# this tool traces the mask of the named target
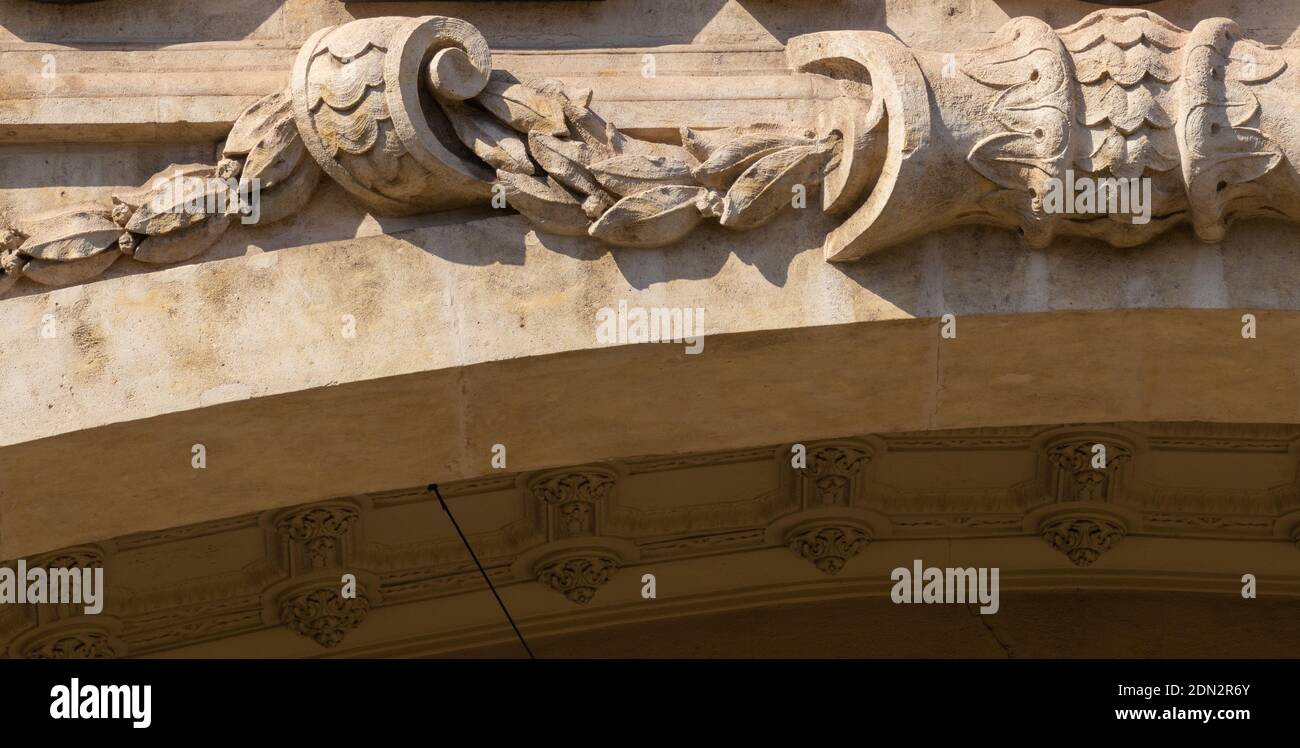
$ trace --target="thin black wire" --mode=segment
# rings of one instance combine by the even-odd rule
[[[429,489],[434,492],[443,510],[447,514],[462,542],[470,554],[473,560],[519,640],[530,659],[536,659],[533,653],[483,567],[447,505],[436,484],[430,484]]]

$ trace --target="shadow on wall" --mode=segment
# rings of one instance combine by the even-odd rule
[[[591,239],[537,233],[520,215],[488,208],[445,212],[405,218],[373,217],[357,206],[343,189],[327,180],[301,214],[272,226],[233,226],[212,249],[185,264],[197,264],[314,244],[307,251],[330,252],[330,242],[384,234],[449,263],[467,266],[509,265],[537,277],[523,285],[547,286],[566,265],[612,262],[625,284],[638,291],[674,282],[676,293],[692,294],[691,281],[709,281],[713,293],[751,295],[773,287],[833,304],[878,306],[880,300],[914,317],[933,318],[943,314],[999,314],[1067,309],[1207,308],[1300,309],[1300,286],[1292,282],[1297,250],[1295,226],[1263,219],[1236,224],[1221,245],[1207,245],[1196,240],[1187,226],[1181,226],[1136,249],[1117,249],[1089,239],[1058,239],[1047,250],[1031,250],[1013,230],[979,226],[954,227],[849,263],[826,263],[821,242],[838,221],[822,214],[813,198],[805,210],[788,209],[768,225],[741,233],[706,223],[676,245],[660,249],[611,249]],[[94,284],[113,277],[163,271],[176,265],[148,265],[123,256]],[[42,293],[51,289],[23,279],[7,296],[11,297]],[[557,255],[569,260],[547,263]]]
[[[60,4],[30,0],[0,0],[0,41],[12,38],[26,42],[51,42],[74,47],[86,44],[98,46],[108,45],[157,46],[187,42],[220,41],[279,37],[282,26],[280,22],[281,3],[271,0],[101,0],[91,2]]]

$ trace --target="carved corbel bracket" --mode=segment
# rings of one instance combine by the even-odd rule
[[[584,605],[590,602],[600,588],[610,581],[620,568],[636,562],[640,559],[640,551],[633,543],[617,538],[593,536],[567,539],[545,544],[522,554],[512,564],[512,573],[517,579],[534,579],[547,588],[561,594],[571,602]]]
[[[843,507],[822,507],[795,513],[778,519],[767,528],[766,534],[769,544],[786,546],[794,555],[811,563],[819,570],[828,575],[837,575],[850,560],[861,553],[874,539],[891,534],[890,524],[885,516],[873,511]]]
[[[360,508],[350,502],[332,501],[294,508],[280,512],[268,518],[267,523],[288,545],[290,568],[295,571],[319,569],[332,565],[341,566],[345,561],[345,545],[360,516]]]
[[[527,490],[532,499],[543,504],[546,509],[547,538],[552,541],[576,537],[591,537],[599,534],[608,502],[616,484],[617,474],[611,469],[599,466],[560,469],[539,474],[528,481]]]
[[[1082,567],[1090,566],[1103,554],[1120,542],[1138,522],[1130,513],[1112,510],[1108,507],[1098,507],[1092,503],[1076,503],[1054,507],[1049,510],[1032,513],[1025,518],[1025,529],[1041,536],[1048,545],[1064,554],[1074,565]]]
[[[319,573],[306,577],[297,577],[283,581],[267,589],[262,595],[263,621],[269,625],[282,625],[326,648],[335,646],[364,621],[371,609],[381,602],[379,579],[371,574],[354,570],[356,578],[355,597],[343,595],[340,574]]]
[[[871,461],[874,451],[870,446],[856,441],[810,442],[805,449],[805,466],[794,468],[797,484],[798,499],[802,508],[811,509],[828,506],[852,507],[866,465]]]
[[[99,545],[88,544],[65,548],[33,556],[27,559],[28,568],[61,569],[85,570],[105,567],[107,549]],[[80,603],[70,602],[68,603],[50,603],[35,605],[38,626],[45,627],[56,621],[83,618],[85,606]],[[98,594],[104,595],[105,591],[101,589]],[[92,620],[100,616],[87,617]]]
[[[526,496],[545,506],[547,543],[518,557],[511,568],[517,578],[534,578],[547,588],[562,594],[572,602],[586,605],[620,567],[639,558],[639,548],[625,541],[600,535],[605,522],[604,517],[617,481],[617,472],[599,464],[541,472],[526,482]]]
[[[88,616],[84,615],[65,619],[35,628],[15,638],[9,645],[9,656],[15,658],[42,659],[106,659],[123,657],[128,654],[128,647],[120,637],[122,626],[117,619],[101,615]]]
[[[1061,431],[1039,437],[1037,447],[1046,475],[1045,500],[1052,502],[1088,501],[1113,503],[1125,497],[1128,476],[1139,447],[1124,434],[1100,431]]]

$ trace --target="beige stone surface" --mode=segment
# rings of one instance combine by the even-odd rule
[[[0,463],[0,560],[91,544],[127,580],[110,618],[90,639],[120,654],[320,656],[309,610],[343,566],[360,569],[368,593],[341,655],[513,655],[510,633],[423,485],[446,484],[505,597],[543,653],[576,656],[828,654],[780,633],[820,619],[918,631],[916,638],[835,644],[840,655],[1286,655],[1298,578],[1295,424],[1300,414],[1300,296],[1294,261],[1297,209],[1292,93],[1300,70],[1300,4],[1165,0],[1146,7],[1224,49],[1266,50],[1277,71],[1257,80],[1233,67],[1233,92],[1254,91],[1261,108],[1231,126],[1260,129],[1268,170],[1228,174],[1243,220],[1224,235],[1216,179],[1170,199],[1194,224],[1157,231],[1081,229],[1132,250],[1069,234],[1017,237],[1012,218],[954,227],[992,180],[969,161],[995,129],[1000,82],[944,79],[945,51],[971,67],[1018,44],[1003,37],[1027,29],[1045,46],[1098,7],[1074,0],[982,0],[786,3],[763,0],[389,3],[110,0],[73,7],[0,0]],[[884,603],[888,570],[916,555],[1006,566],[1009,614],[994,631],[957,606],[932,619]],[[266,177],[275,221],[244,226],[230,214],[186,223],[144,208],[142,186],[175,163],[205,176]],[[597,337],[600,312],[620,306],[703,310],[703,352],[691,356],[683,343],[607,345]],[[832,497],[785,467],[788,444],[832,440],[836,466],[871,457]],[[21,656],[86,622],[0,610],[0,642]],[[1156,92],[1170,115],[1200,110],[1182,94],[1220,79],[1191,43],[1178,47],[1186,86]],[[1213,140],[1168,125],[1180,163],[1166,172],[1190,184]],[[1260,569],[1272,586],[1255,625],[1233,607],[1242,569]],[[1123,459],[1101,477],[1068,469],[1096,438]],[[1200,632],[1155,643],[1140,633],[1173,609]],[[1062,611],[1104,619],[1105,644],[1070,636]],[[928,151],[908,147],[901,108],[932,118]],[[635,580],[650,570],[672,591],[650,611]],[[1218,620],[1256,633],[1249,646],[1204,631]],[[804,209],[784,199],[786,170],[812,193]],[[894,97],[880,65],[916,62]],[[746,623],[773,629],[740,646],[721,635]],[[428,76],[427,43],[461,45]],[[1080,98],[1061,110],[1070,129],[1098,105]],[[842,55],[870,57],[871,76],[838,68]],[[500,184],[522,215],[485,204]],[[1018,174],[995,183],[1015,193],[1039,184]],[[1139,45],[1141,64],[1161,64],[1168,50]],[[661,649],[627,644],[662,625]],[[878,204],[888,241],[864,242],[876,219]],[[579,616],[584,578],[602,589]],[[496,444],[509,450],[505,474],[490,463]],[[303,503],[326,508],[326,521],[297,515]],[[1256,337],[1242,337],[1244,314],[1255,315]],[[618,126],[578,132],[591,116]],[[1056,49],[1062,71],[1082,59]]]

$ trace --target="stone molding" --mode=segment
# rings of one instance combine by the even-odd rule
[[[619,601],[639,585],[636,566],[787,548],[789,562],[817,569],[822,583],[839,584],[859,577],[853,570],[863,557],[886,551],[893,540],[1037,538],[1069,560],[1068,571],[1117,568],[1103,558],[1124,538],[1230,540],[1278,545],[1291,554],[1300,539],[1300,503],[1254,503],[1252,490],[1203,492],[1179,504],[1184,488],[1157,483],[1150,475],[1118,493],[1081,500],[1042,491],[1038,503],[1026,504],[1017,475],[1006,475],[1002,493],[976,486],[942,492],[919,486],[893,487],[888,504],[872,505],[870,485],[862,486],[859,505],[821,502],[814,484],[819,477],[844,476],[874,484],[889,475],[891,455],[914,461],[918,452],[969,460],[991,453],[1018,455],[1029,474],[1057,447],[1102,442],[1129,450],[1125,469],[1138,476],[1156,454],[1272,461],[1283,455],[1299,466],[1300,455],[1288,450],[1300,434],[1296,426],[1216,426],[1204,424],[1142,424],[1042,429],[1026,427],[868,436],[809,443],[807,474],[791,469],[789,445],[672,457],[653,456],[621,463],[584,465],[513,476],[495,476],[445,484],[444,495],[467,503],[482,500],[518,507],[496,530],[470,530],[470,539],[496,586],[538,585],[570,604],[603,608],[598,592],[620,584]],[[111,594],[105,616],[82,616],[50,606],[16,606],[0,612],[0,638],[11,656],[143,654],[272,627],[284,627],[326,648],[340,648],[375,608],[482,592],[484,582],[456,537],[391,546],[374,528],[405,526],[403,511],[431,517],[440,511],[427,491],[421,488],[347,498],[69,548],[28,557],[46,563],[104,563]],[[673,486],[674,476],[704,469],[734,470],[746,466],[771,477],[745,502],[726,495],[697,504],[644,510],[627,494],[637,479],[656,486]],[[165,564],[217,543],[261,552],[240,558],[238,570],[154,588],[122,590],[116,580],[140,563]],[[324,567],[309,564],[312,542],[333,540],[332,554]],[[357,575],[357,601],[339,597],[339,573]],[[1147,494],[1156,487],[1171,499],[1156,506]],[[1069,460],[1052,470],[1073,481]]]
[[[104,273],[122,253],[149,264],[191,260],[213,245],[244,210],[239,194],[260,185],[260,222],[273,223],[299,213],[324,173],[378,215],[413,215],[503,200],[544,233],[590,237],[614,247],[661,247],[678,241],[707,219],[737,231],[759,228],[792,203],[792,191],[821,192],[824,212],[847,217],[824,241],[827,260],[849,260],[957,223],[980,223],[1017,229],[1033,247],[1046,247],[1057,235],[1079,235],[1121,246],[1138,245],[1185,221],[1204,242],[1221,241],[1231,221],[1254,216],[1300,220],[1300,189],[1279,165],[1300,155],[1300,146],[1279,123],[1293,119],[1287,51],[1249,40],[1233,21],[1211,18],[1186,31],[1147,10],[1105,9],[1059,31],[1034,18],[1013,18],[985,49],[949,53],[914,50],[882,32],[821,32],[792,38],[786,51],[793,69],[832,79],[837,91],[808,122],[766,123],[708,131],[682,127],[677,144],[631,138],[590,109],[591,91],[494,70],[488,43],[472,24],[441,16],[366,18],[316,32],[300,49],[289,88],[252,104],[235,122],[217,164],[174,165],[135,190],[118,191],[109,202],[74,205],[17,227],[0,227],[0,293],[24,276],[43,285],[74,285]],[[1076,173],[1094,180],[1150,179],[1153,213],[1145,224],[1075,206],[1062,212],[1045,203],[1052,184]],[[221,209],[192,211],[165,184],[178,173]],[[972,103],[983,112],[954,138],[937,138],[932,125]],[[964,169],[936,169],[933,164],[961,161]]]
[[[111,617],[98,615],[94,616],[79,616],[28,630],[11,641],[8,648],[11,657],[33,659],[108,659],[126,656],[130,648],[120,637],[122,627],[119,621]]]

